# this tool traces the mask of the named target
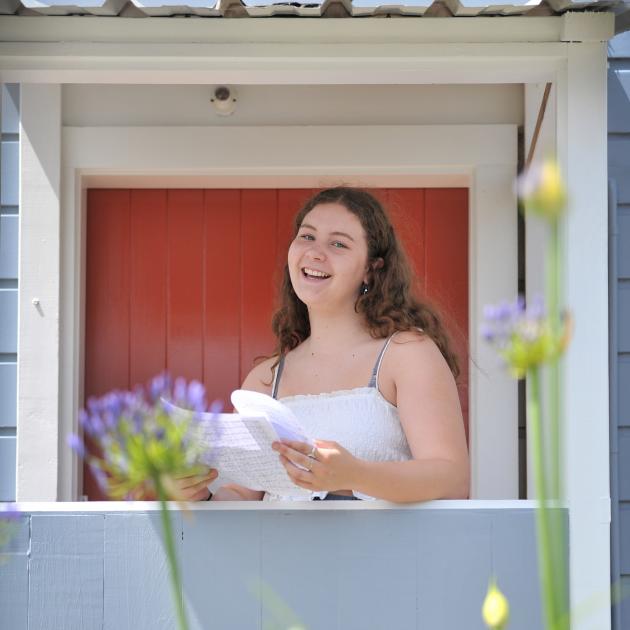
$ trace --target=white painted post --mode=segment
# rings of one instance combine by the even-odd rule
[[[478,217],[470,223],[470,300],[471,326],[477,326],[470,331],[471,356],[478,363],[470,366],[471,419],[471,498],[496,499],[518,499],[518,396],[517,382],[509,376],[493,348],[481,339],[479,325],[483,320],[484,304],[496,304],[502,301],[515,299],[517,292],[517,220],[515,195],[513,184],[516,173],[516,136],[513,141],[513,161],[491,167],[481,166],[475,170],[471,193],[475,200],[475,207]],[[497,261],[501,261],[501,272],[497,273]]]
[[[20,163],[20,221],[18,365],[17,446],[17,501],[57,500],[57,487],[59,451],[58,420],[59,386],[60,232],[61,92],[61,84],[21,84]]]
[[[565,254],[564,267],[564,303],[570,307],[575,319],[574,335],[562,367],[564,394],[562,401],[566,455],[564,464],[566,495],[569,504],[570,552],[570,595],[572,609],[589,611],[574,617],[573,630],[596,628],[606,630],[610,628],[610,498],[609,475],[609,424],[607,230],[607,63],[606,46],[604,42],[567,43],[567,68],[558,76],[558,145],[560,162],[567,181],[571,207],[562,227]]]

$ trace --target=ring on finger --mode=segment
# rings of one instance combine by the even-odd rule
[[[313,459],[317,459],[316,454],[317,456],[317,448],[314,444],[309,454],[308,455],[309,458]]]

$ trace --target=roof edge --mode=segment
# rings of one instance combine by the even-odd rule
[[[19,16],[0,16],[0,40],[4,48],[13,43],[74,43],[235,44],[239,43],[354,44],[524,43],[536,43],[588,41],[606,41],[614,35],[614,14],[610,12],[581,12],[547,17],[437,17],[428,19],[293,19],[289,29],[285,18],[203,19],[122,18],[67,16],[41,16],[36,18]]]

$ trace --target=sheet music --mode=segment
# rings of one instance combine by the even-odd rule
[[[313,444],[291,410],[278,401],[264,394],[243,390],[237,390],[232,393],[231,400],[238,413],[213,414],[209,413],[197,414],[200,419],[201,441],[205,448],[202,460],[205,464],[219,471],[219,481],[235,483],[254,490],[262,490],[281,495],[295,496],[308,495],[309,491],[294,484],[279,460],[279,454],[271,448],[272,442],[281,439],[291,439]],[[180,409],[169,403],[176,410]]]

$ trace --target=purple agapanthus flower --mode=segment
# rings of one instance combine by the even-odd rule
[[[197,474],[205,468],[201,459],[203,448],[201,414],[207,410],[205,387],[199,382],[177,378],[174,382],[165,371],[152,379],[145,388],[137,387],[132,391],[113,390],[102,397],[89,399],[86,408],[79,413],[79,423],[84,433],[99,448],[89,453],[79,435],[72,434],[66,440],[73,450],[86,460],[99,486],[110,496],[117,499],[138,496],[139,489],[147,483],[155,488],[167,477]],[[212,407],[212,413],[218,413],[219,404],[216,400]]]
[[[171,379],[167,372],[164,372],[153,378],[149,386],[149,393],[151,402],[154,403],[158,401],[161,397],[169,394],[171,387]]]
[[[553,331],[548,319],[544,301],[541,295],[535,295],[530,304],[526,305],[524,297],[520,295],[514,302],[503,302],[497,305],[489,305],[484,308],[484,322],[480,330],[482,337],[496,348],[512,374],[518,378],[523,378],[529,369],[559,354],[563,350],[566,339],[563,332],[558,333]]]
[[[537,294],[533,298],[530,304],[526,305],[525,297],[520,294],[514,302],[504,301],[497,305],[485,305],[483,313],[485,321],[481,328],[482,335],[485,340],[500,346],[509,342],[515,334],[525,334],[530,340],[534,339],[535,333],[541,323],[545,320],[546,314],[544,301],[541,295]]]

